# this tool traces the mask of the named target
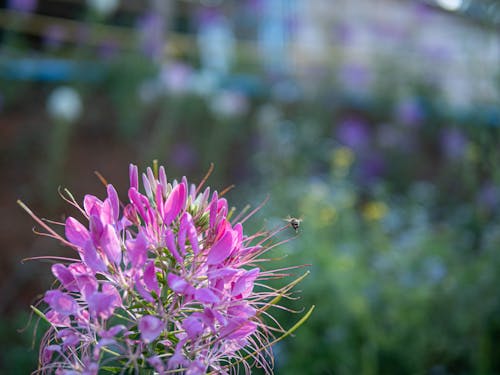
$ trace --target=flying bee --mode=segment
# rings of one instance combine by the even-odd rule
[[[300,219],[293,217],[288,216],[285,220],[284,218],[285,221],[289,223],[296,233],[298,233],[298,231],[300,224],[302,221],[302,219]]]

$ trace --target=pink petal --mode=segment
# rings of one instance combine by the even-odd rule
[[[107,187],[108,199],[111,205],[113,214],[112,216],[115,222],[117,221],[119,216],[120,204],[119,200],[118,195],[113,185],[109,184]]]
[[[69,347],[73,347],[81,341],[77,330],[73,329],[64,329],[60,331],[59,331],[57,335],[57,337],[63,341],[63,347],[65,348]]]
[[[157,184],[157,180],[154,175],[153,170],[152,171],[151,167],[147,167],[147,169],[146,171],[148,179],[152,188],[152,191],[155,191],[156,189]]]
[[[203,303],[217,303],[221,300],[220,299],[215,293],[208,288],[200,288],[202,289],[197,289],[195,292],[195,299]]]
[[[120,324],[112,327],[107,330],[103,330],[99,331],[99,336],[101,336],[103,338],[111,338],[115,337],[118,333],[126,329],[126,328],[124,325]]]
[[[106,265],[98,254],[96,249],[89,240],[84,246],[81,256],[84,263],[94,272],[106,272],[107,270]]]
[[[96,197],[92,195],[85,195],[84,200],[84,208],[88,216],[94,215],[98,215],[103,202],[99,199]]]
[[[255,332],[258,326],[253,322],[243,318],[232,318],[229,322],[221,331],[221,336],[226,339],[233,339],[240,340],[245,338]]]
[[[228,204],[226,199],[224,198],[222,198],[217,201],[217,211],[219,215],[224,216],[225,216],[228,211]]]
[[[160,166],[159,171],[159,181],[163,189],[163,192],[166,197],[167,178],[164,167],[162,166]]]
[[[179,250],[181,255],[184,256],[186,255],[186,242],[187,230],[186,226],[181,225],[178,231],[177,236],[177,242]]]
[[[182,326],[191,340],[195,339],[203,332],[204,328],[202,323],[199,318],[198,318],[193,314],[187,318],[182,322]]]
[[[151,294],[145,288],[143,284],[142,276],[144,276],[140,273],[136,273],[134,278],[135,284],[135,288],[140,295],[141,295],[143,299],[149,302],[154,303],[155,301]]]
[[[239,317],[247,319],[253,317],[256,313],[256,309],[246,304],[241,304],[243,305],[237,305],[229,307],[227,311],[228,315],[234,317]]]
[[[258,276],[260,271],[259,268],[254,268],[253,270],[247,271],[237,279],[233,286],[231,294],[232,296],[236,296],[240,295],[244,298],[248,296],[252,292],[255,280]]]
[[[192,217],[189,213],[186,212],[182,215],[181,220],[181,229],[183,233],[186,232],[192,249],[195,256],[198,254],[200,249],[199,248],[198,239],[196,230]]]
[[[233,229],[236,234],[237,234],[236,239],[237,244],[241,244],[243,237],[243,228],[241,223],[238,223],[234,225]]]
[[[208,271],[208,277],[210,281],[214,281],[220,279],[227,283],[231,282],[235,276],[238,272],[238,270],[230,267],[222,267],[224,268],[219,268],[211,270]]]
[[[159,183],[156,188],[155,200],[156,202],[156,207],[161,218],[165,217],[164,216],[164,209],[163,194],[163,190],[161,185]]]
[[[136,165],[130,164],[129,167],[130,185],[131,188],[138,189],[138,169]]]
[[[96,246],[99,246],[104,229],[104,225],[99,216],[95,214],[94,216],[94,214],[90,216],[89,221],[90,234],[93,242]]]
[[[140,216],[145,220],[146,219],[146,215],[144,207],[144,201],[142,198],[143,196],[133,187],[129,189],[128,194],[130,200]],[[147,199],[146,197],[146,201],[147,203]]]
[[[142,177],[143,185],[147,196],[151,198],[153,194],[152,193],[152,188],[147,176],[143,172]]]
[[[218,195],[216,191],[214,191],[212,195],[212,197],[209,210],[209,228],[214,228],[216,224],[217,212],[218,203],[217,205],[218,198]]]
[[[109,318],[113,315],[114,311],[121,303],[121,299],[115,287],[109,284],[104,284],[102,292],[95,292],[89,297],[87,301],[89,309],[91,316],[95,318],[98,317],[105,319]]]
[[[233,238],[231,230],[227,230],[220,240],[212,246],[208,254],[207,259],[207,265],[213,265],[222,263],[230,254],[232,250]]]
[[[166,225],[170,225],[184,207],[186,199],[186,188],[185,184],[181,183],[176,186],[169,195],[165,203],[164,208],[164,215],[163,220]]]
[[[149,343],[155,340],[161,333],[165,327],[165,323],[158,318],[150,315],[147,315],[140,318],[138,322],[138,328],[141,334],[141,337],[144,342]]]
[[[167,229],[165,233],[165,243],[166,241],[167,248],[178,263],[182,263],[183,261],[177,250],[177,246],[175,242],[175,238],[173,232],[169,229]]]
[[[79,247],[83,247],[86,242],[90,240],[90,235],[88,230],[82,224],[72,217],[68,217],[65,224],[65,235],[68,240],[73,244]]]
[[[101,237],[100,244],[104,252],[109,260],[118,265],[120,264],[122,255],[121,247],[121,243],[116,231],[112,225],[107,224],[104,229]]]
[[[148,242],[146,238],[143,233],[144,232],[140,232],[134,240],[130,239],[126,240],[126,244],[128,259],[131,262],[133,267],[140,267],[144,265],[147,258]]]
[[[190,286],[190,284],[183,278],[179,276],[172,273],[169,273],[167,277],[168,284],[171,289],[175,292],[181,294],[186,294]]]
[[[113,224],[115,223],[114,214],[114,209],[113,209],[111,201],[108,199],[106,199],[100,208],[99,215],[99,217],[103,225],[109,224]]]
[[[68,266],[68,269],[76,280],[76,283],[84,299],[87,299],[87,297],[96,291],[98,287],[98,283],[96,279],[89,269],[85,264],[81,263],[73,263]]]
[[[154,263],[154,261],[149,261],[145,268],[144,273],[144,282],[147,287],[152,291],[155,291],[157,295],[158,295],[160,291],[156,275],[156,269]]]
[[[71,272],[71,271],[66,268],[63,264],[54,264],[51,268],[52,272],[66,289],[69,291],[75,292],[79,290],[78,289],[75,278]]]
[[[200,360],[195,360],[190,363],[187,369],[185,374],[188,375],[202,375],[206,374],[207,366]]]
[[[60,314],[53,310],[49,310],[45,315],[48,321],[52,324],[56,326],[64,326],[66,327],[71,326],[71,320],[68,316]]]
[[[72,315],[77,313],[78,309],[78,305],[74,298],[69,295],[58,290],[50,290],[45,293],[44,301],[48,303],[55,312],[64,316]]]

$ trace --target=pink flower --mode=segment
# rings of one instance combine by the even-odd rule
[[[120,296],[116,288],[109,284],[104,284],[102,292],[95,292],[89,296],[88,301],[88,306],[91,317],[97,317],[101,318],[106,319],[112,316],[114,311],[116,307],[120,306]]]
[[[44,300],[46,301],[55,312],[62,316],[67,316],[72,314],[76,314],[78,310],[78,305],[74,299],[69,295],[58,290],[51,290],[46,292]]]
[[[166,325],[158,318],[154,316],[147,315],[140,318],[138,324],[139,331],[141,334],[141,338],[145,341],[143,342],[149,343],[153,341],[160,335]]]
[[[57,369],[61,373],[97,374],[102,364],[128,373],[146,366],[153,367],[159,374],[169,370],[177,370],[184,374],[229,373],[233,356],[244,362],[248,352],[256,363],[265,363],[270,355],[271,329],[262,317],[279,296],[286,298],[290,285],[278,290],[269,287],[255,291],[256,281],[282,277],[284,272],[258,269],[259,256],[268,249],[262,245],[272,237],[266,232],[245,236],[242,222],[230,222],[227,201],[208,188],[201,192],[201,186],[189,185],[187,179],[169,182],[162,166],[155,173],[149,167],[141,177],[144,193],[140,192],[138,169],[131,164],[128,202],[121,203],[113,185],[106,185],[107,196],[102,200],[94,195],[86,195],[80,208],[84,220],[68,217],[65,223],[65,239],[45,225],[49,234],[74,249],[78,257],[68,264],[53,264],[52,272],[61,285],[56,289],[47,291],[44,298],[47,307],[44,313],[51,326],[43,341],[40,361],[43,373]],[[286,335],[280,325],[272,326],[272,330]],[[252,366],[247,363],[243,367],[248,371]],[[265,365],[265,370],[270,373],[271,365]]]

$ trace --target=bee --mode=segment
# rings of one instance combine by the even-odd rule
[[[293,217],[288,216],[284,221],[288,222],[294,230],[296,234],[298,232],[300,224],[302,221],[302,219],[300,219]]]

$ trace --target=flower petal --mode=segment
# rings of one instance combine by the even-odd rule
[[[156,269],[154,263],[154,261],[149,261],[146,266],[144,270],[144,281],[145,285],[150,289],[148,290],[155,291],[158,295],[160,291],[156,275]]]
[[[200,288],[202,289],[197,289],[195,292],[195,299],[203,303],[217,303],[221,300],[220,299],[213,291],[208,288]]]
[[[178,263],[182,263],[183,261],[177,250],[177,246],[175,242],[175,238],[173,232],[169,229],[168,228],[165,232],[165,240],[167,247],[167,248]]]
[[[58,290],[50,290],[45,293],[44,301],[48,303],[53,310],[60,315],[65,316],[76,314],[78,310],[78,305],[74,298],[69,295]]]
[[[97,272],[106,272],[107,269],[105,264],[97,252],[96,248],[92,244],[89,240],[83,247],[83,250],[81,256],[83,261],[92,271]]]
[[[171,289],[175,292],[181,294],[186,294],[190,286],[190,284],[183,278],[175,274],[171,273],[169,273],[167,277],[168,284]]]
[[[88,240],[90,239],[90,235],[88,230],[78,221],[72,217],[67,217],[65,225],[65,235],[68,240],[73,244],[79,247],[83,247]]]
[[[193,314],[185,319],[182,323],[182,327],[186,332],[188,336],[188,338],[192,340],[197,338],[203,331],[204,329],[203,325],[200,319]]]
[[[231,230],[227,230],[219,241],[212,246],[208,254],[207,259],[207,265],[213,265],[222,263],[230,254],[232,250],[233,238]]]
[[[143,233],[144,232],[140,232],[135,239],[130,239],[126,240],[126,244],[128,260],[131,262],[133,267],[142,267],[145,263],[147,258],[148,242],[146,238]]]
[[[253,322],[246,319],[237,317],[230,320],[226,326],[221,330],[221,336],[227,339],[231,339],[240,340],[245,338],[253,333],[257,329],[257,325]]]
[[[164,208],[164,214],[163,221],[166,225],[170,225],[184,207],[186,199],[186,188],[185,184],[181,183],[176,186],[169,195],[165,203]]]
[[[130,163],[129,168],[130,186],[131,188],[138,189],[138,169],[136,165],[131,164]]]
[[[121,304],[121,299],[115,287],[110,284],[103,284],[103,292],[96,292],[91,295],[87,300],[89,311],[91,316],[95,318],[99,317],[105,319],[106,319],[113,315],[114,309]]]
[[[245,272],[239,277],[234,284],[231,293],[232,296],[240,296],[244,298],[248,297],[248,295],[252,292],[254,285],[255,280],[258,276],[260,271],[258,267]]]
[[[75,278],[71,272],[68,268],[62,264],[54,264],[51,268],[52,272],[56,278],[60,281],[64,288],[69,291],[74,292],[78,291],[78,289]]]
[[[104,229],[100,240],[100,244],[102,249],[106,255],[109,260],[118,265],[121,261],[122,254],[121,247],[121,243],[115,229],[111,224],[107,224]]]
[[[94,215],[98,215],[100,212],[100,206],[101,208],[103,202],[95,196],[87,194],[84,198],[84,209],[88,216]]]
[[[138,328],[141,334],[141,337],[144,342],[149,343],[156,339],[161,333],[165,327],[165,323],[158,318],[150,315],[147,315],[140,318],[138,322]]]
[[[107,186],[108,199],[111,205],[114,223],[118,220],[119,214],[120,205],[118,195],[113,185],[109,184]]]

